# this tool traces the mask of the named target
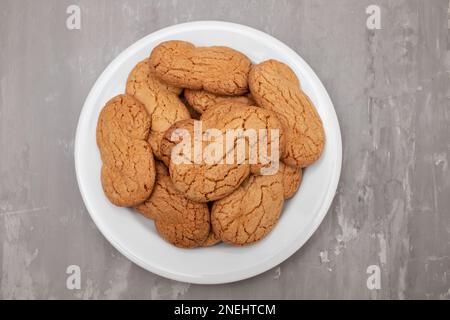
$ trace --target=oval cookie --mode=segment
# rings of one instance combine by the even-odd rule
[[[279,174],[270,176],[250,176],[236,191],[224,198],[215,202],[212,209],[211,218],[214,234],[223,241],[230,244],[239,246],[251,244],[264,238],[273,228],[278,221],[284,204],[284,193],[282,175]]]
[[[196,47],[190,43],[182,41],[167,41],[157,46],[152,52],[150,56],[150,64],[154,69],[157,76],[165,82],[173,86],[198,90],[203,89],[210,92],[222,95],[242,95],[248,91],[248,75],[251,65],[251,61],[243,54],[231,48],[218,46],[214,47]]]
[[[106,196],[113,204],[123,207],[129,207],[137,205],[146,200],[152,192],[155,180],[155,165],[151,148],[146,141],[150,128],[150,120],[143,105],[132,97],[125,95],[120,95],[109,101],[100,113],[97,126],[97,143],[100,151],[103,164],[101,172],[101,181]]]
[[[249,84],[252,95],[260,107],[273,111],[277,114],[285,129],[287,145],[286,149],[286,153],[282,159],[285,164],[299,168],[306,167],[310,165],[320,158],[325,144],[325,134],[322,122],[314,106],[306,94],[300,89],[298,79],[290,68],[286,65],[280,62],[273,60],[269,60],[253,67],[250,73],[249,80]]]

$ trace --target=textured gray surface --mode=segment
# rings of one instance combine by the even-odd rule
[[[49,1],[1,0],[0,8],[0,298],[187,298],[357,298],[368,299],[391,298],[450,298],[450,172],[449,168],[450,136],[450,48],[448,0],[412,1],[399,0],[241,1],[110,1]],[[249,25],[273,35],[289,45],[308,61],[327,87],[334,102],[341,126],[344,146],[344,158],[342,176],[335,200],[323,224],[303,248],[279,267],[255,278],[234,284],[214,286],[197,286],[166,280],[137,267],[116,251],[101,235],[91,220],[81,199],[75,178],[73,152],[75,129],[83,102],[99,74],[118,53],[140,38],[163,27],[182,22],[205,19],[230,21]],[[79,4],[82,11],[82,29],[71,32],[65,28],[66,9],[69,4]],[[366,7],[370,4],[380,5],[382,12],[382,30],[369,31],[366,27]],[[73,291],[66,289],[66,267],[73,264],[80,265],[82,273],[82,289]],[[371,265],[381,266],[381,290],[368,290],[366,268]]]

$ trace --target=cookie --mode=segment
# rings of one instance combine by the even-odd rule
[[[191,43],[183,41],[167,41],[157,46],[152,52],[150,56],[150,64],[154,69],[156,74],[160,79],[169,84],[178,87],[199,90],[203,89],[209,92],[221,95],[242,95],[248,91],[248,76],[251,66],[251,61],[243,54],[231,48],[219,46],[209,47],[196,47]]]
[[[136,211],[138,212],[147,218],[151,220],[155,220],[157,217],[157,213],[160,211],[155,209],[153,193],[152,194],[146,201],[139,205],[135,207]],[[165,177],[169,176],[169,172],[167,167],[160,162],[159,161],[155,161],[156,176],[155,185],[155,189],[157,185],[157,183],[163,178],[161,177]]]
[[[155,220],[155,225],[158,232],[166,241],[180,248],[193,248],[203,246],[210,234],[210,213],[207,204],[194,202],[188,199],[182,194],[175,189],[165,167],[161,162],[156,163],[158,173],[154,191],[144,204],[136,207],[138,211],[147,217]]]
[[[299,168],[307,167],[319,159],[323,151],[325,140],[325,134],[321,119],[311,101],[305,93],[300,88],[298,79],[290,68],[286,65],[280,62],[273,60],[269,60],[253,67],[249,76],[249,82],[250,90],[254,99],[260,107],[270,110],[276,113],[282,123],[285,130],[287,143],[286,154],[281,158],[285,164]]]
[[[283,176],[284,196],[286,200],[292,198],[296,193],[300,187],[302,180],[303,173],[303,169],[287,166],[281,162],[280,167],[280,171]]]
[[[149,137],[149,142],[156,157],[161,160],[161,156],[159,148],[160,142],[165,131],[173,124],[178,121],[191,118],[186,107],[180,99],[179,95],[181,94],[182,89],[167,85],[156,78],[150,67],[148,59],[139,63],[132,71],[129,76],[126,87],[127,94],[133,96],[144,105],[151,118],[151,131]]]
[[[221,126],[226,123],[224,130],[231,129],[241,129],[245,130],[250,129],[256,130],[257,135],[261,129],[267,130],[267,140],[266,147],[267,151],[263,153],[259,153],[261,145],[257,144],[254,150],[258,152],[257,156],[258,163],[251,163],[251,173],[261,175],[261,169],[266,167],[266,169],[270,166],[261,164],[265,161],[261,157],[265,154],[265,160],[272,155],[272,151],[276,148],[280,158],[284,155],[286,147],[286,139],[283,127],[276,114],[271,111],[231,101],[224,101],[212,107],[201,116],[201,120],[205,123],[207,127],[214,127],[214,124]],[[272,136],[271,130],[277,130],[279,137]],[[274,169],[272,175],[278,171],[278,160]],[[277,145],[272,146],[272,139],[277,140]],[[245,161],[250,161],[248,153]],[[258,135],[258,142],[262,138]]]
[[[169,169],[172,180],[176,188],[188,198],[194,201],[204,203],[222,198],[232,192],[247,178],[250,173],[250,167],[247,163],[241,164],[234,163],[232,164],[206,164],[205,162],[195,163],[191,157],[194,151],[193,144],[189,150],[191,154],[187,155],[181,152],[176,155],[181,158],[184,157],[192,161],[185,163],[179,163],[169,160]],[[186,121],[184,128],[179,125],[179,129],[193,130],[192,125]],[[203,143],[203,150],[207,147],[208,143]],[[194,132],[190,130],[190,135],[193,136]],[[223,152],[224,156],[220,161],[225,157],[226,152]],[[172,155],[172,151],[168,154]],[[174,150],[175,146],[171,148]]]
[[[222,102],[240,103],[245,104],[250,106],[255,104],[254,100],[252,99],[250,95],[240,96],[224,96],[211,93],[204,90],[194,90],[186,89],[184,92],[184,96],[191,107],[200,114],[202,114],[212,107]]]
[[[151,146],[146,142],[150,129],[150,119],[143,105],[131,96],[121,95],[109,101],[101,112],[98,120],[96,136],[103,164],[101,172],[101,181],[106,197],[114,204],[121,207],[129,207],[137,205],[145,201],[152,192],[155,180],[155,166]]]
[[[194,119],[189,119],[180,121],[179,121],[172,125],[165,133],[160,143],[161,159],[166,166],[169,166],[170,164],[171,155],[173,147],[177,144],[178,141],[173,141],[172,136],[175,131],[179,129],[184,129],[193,134],[194,130]]]
[[[269,176],[251,176],[236,190],[226,197],[214,203],[211,215],[211,220],[214,234],[224,242],[229,244],[241,246],[251,244],[264,238],[273,228],[278,221],[281,214],[284,202],[284,194],[282,173]]]
[[[220,243],[221,241],[221,239],[216,236],[214,232],[210,231],[210,233],[206,240],[202,245],[202,247],[211,247],[216,245]]]
[[[189,112],[192,119],[199,120],[201,116],[201,114],[190,105],[186,98],[184,92],[183,95],[179,97],[184,104]],[[186,90],[183,91],[185,92]]]
[[[210,162],[206,161],[207,150],[215,143],[210,141],[202,142],[203,157],[198,162],[193,161],[194,145],[191,141],[187,150],[181,148],[174,152],[177,142],[173,143],[171,133],[176,129],[185,129],[191,137],[194,136],[193,129],[195,123],[188,121],[178,123],[167,132],[163,144],[164,154],[190,160],[183,163],[177,163],[171,158],[169,162],[169,170],[175,187],[193,201],[202,202],[214,201],[222,198],[233,192],[247,178],[251,172],[259,174],[263,172],[262,168],[270,167],[272,163],[266,165],[257,161],[251,163],[249,149],[253,142],[245,136],[232,136],[229,143],[223,143],[220,157]],[[242,130],[253,129],[257,134],[261,128],[269,131],[267,154],[271,155],[276,148],[278,155],[274,153],[274,174],[278,169],[279,156],[283,153],[285,142],[281,124],[276,116],[267,110],[235,103],[222,103],[212,108],[202,115],[201,122],[203,135],[209,129],[216,129],[221,135],[221,139],[227,136],[228,130]],[[279,137],[277,144],[272,144],[271,129],[277,130]],[[260,154],[256,154],[256,160],[260,160]],[[256,152],[260,149],[255,148]]]

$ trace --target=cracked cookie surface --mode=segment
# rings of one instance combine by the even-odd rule
[[[296,194],[300,187],[302,180],[303,173],[303,169],[288,166],[283,163],[280,163],[280,171],[283,176],[284,196],[286,200],[290,199]]]
[[[250,166],[247,164],[208,164],[203,162],[195,163],[191,157],[194,153],[194,147],[192,142],[189,146],[190,155],[184,154],[184,150],[176,154],[178,157],[187,159],[186,163],[176,163],[169,158],[169,169],[172,180],[176,188],[190,199],[194,201],[205,203],[219,199],[230,193],[246,179],[250,173]],[[176,129],[186,129],[192,138],[194,135],[194,125],[193,121],[183,121],[180,123],[175,124]],[[170,141],[162,140],[167,143],[167,148],[163,146],[165,153],[172,157],[172,150],[177,144]],[[207,143],[203,142],[203,150],[207,147]],[[226,152],[224,152],[221,160],[225,158]]]
[[[186,120],[182,120],[177,122],[170,127],[165,133],[160,143],[161,159],[166,166],[169,166],[170,164],[171,155],[173,147],[179,142],[172,140],[172,135],[176,130],[180,129],[184,129],[193,134],[194,130],[194,119],[188,119]]]
[[[203,89],[210,92],[222,95],[242,95],[248,91],[248,75],[251,65],[251,61],[243,54],[231,48],[219,46],[207,47],[196,47],[191,43],[183,41],[168,41],[160,44],[153,50],[150,56],[150,64],[154,69],[157,76],[165,82],[174,86],[179,87],[199,90]]]
[[[189,142],[188,154],[184,154],[185,150],[176,150],[174,155],[188,160],[184,163],[176,163],[167,157],[173,157],[172,152],[177,143],[172,141],[171,133],[176,129],[185,129],[192,138],[194,134],[194,121],[183,121],[175,124],[167,133],[161,145],[169,165],[170,173],[175,187],[183,193],[190,199],[200,202],[214,201],[222,198],[234,191],[248,176],[251,172],[259,174],[262,167],[266,167],[266,163],[258,162],[261,158],[258,157],[254,163],[249,161],[249,146],[253,143],[245,136],[231,136],[231,144],[224,143],[221,147],[221,156],[209,162],[203,157],[197,162],[193,161],[194,149],[194,143]],[[284,152],[284,136],[281,124],[276,116],[267,110],[234,103],[223,103],[212,108],[202,115],[201,121],[203,133],[210,129],[216,129],[220,134],[219,139],[225,138],[229,129],[240,130],[254,129],[256,133],[261,128],[269,131],[267,154],[271,155],[277,147],[280,155]],[[276,129],[279,134],[279,140],[275,145],[271,140],[271,129]],[[202,150],[207,150],[215,142],[207,142],[203,141]],[[275,162],[279,162],[279,157],[274,152]],[[227,161],[228,157],[233,161]],[[237,156],[242,153],[242,157]]]
[[[155,209],[154,202],[153,193],[152,191],[152,195],[144,202],[137,206],[135,206],[136,211],[143,215],[144,216],[149,219],[154,220],[157,218],[157,213],[160,211],[157,209]],[[161,180],[161,177],[169,176],[169,172],[167,167],[160,162],[159,161],[155,161],[156,178],[155,179],[155,187],[156,189],[158,179],[159,180]]]
[[[96,136],[102,160],[101,181],[106,197],[114,204],[121,207],[129,207],[137,205],[146,200],[152,192],[155,180],[155,165],[150,145],[146,142],[150,129],[150,120],[143,105],[131,96],[119,95],[108,102],[101,112],[98,120]]]
[[[182,89],[168,85],[158,80],[152,71],[149,64],[148,59],[138,63],[129,76],[126,87],[127,94],[133,96],[144,105],[151,119],[151,130],[148,140],[156,157],[161,160],[161,154],[159,148],[160,142],[166,130],[173,124],[178,121],[191,118],[189,112],[184,104],[180,99],[179,95],[181,94]]]
[[[202,247],[211,247],[216,245],[222,242],[220,238],[219,239],[211,229],[209,235],[206,240],[202,245]]]
[[[186,89],[184,92],[184,96],[191,107],[200,114],[202,114],[212,107],[222,102],[239,103],[245,104],[251,106],[256,104],[250,95],[238,96],[227,96],[219,95],[208,92],[204,90],[194,90]]]
[[[283,178],[281,173],[270,176],[251,176],[236,190],[226,197],[215,202],[212,209],[211,218],[214,234],[223,241],[229,244],[241,246],[251,244],[264,238],[273,228],[278,221],[283,208],[284,200]]]
[[[193,248],[201,246],[207,241],[210,234],[210,214],[209,209],[206,203],[198,203],[188,199],[174,187],[166,167],[162,163],[156,162],[157,174],[156,183],[152,194],[144,203],[136,208],[138,212],[151,219],[155,220],[155,225],[158,232],[166,241],[178,247],[185,248]]]
[[[276,161],[274,169],[275,173],[278,169],[278,160],[284,155],[286,147],[286,138],[282,124],[274,112],[260,108],[230,101],[225,101],[215,105],[202,115],[201,119],[206,125],[206,127],[213,127],[215,123],[219,127],[223,127],[225,131],[229,129],[242,129],[244,130],[253,129],[258,135],[256,144],[252,143],[247,139],[247,145],[255,146],[257,161],[250,162],[250,154],[247,152],[245,161],[251,165],[251,172],[254,174],[261,174],[261,169],[270,167],[271,162],[267,163],[270,160],[271,161],[272,152],[276,150],[278,152],[278,156],[273,155]],[[261,138],[259,130],[267,130],[266,144]],[[272,134],[271,130],[277,130],[278,136]],[[266,151],[261,147],[266,145]]]
[[[325,134],[321,119],[312,103],[306,94],[300,88],[298,79],[293,71],[285,64],[275,60],[269,60],[253,67],[249,76],[249,84],[252,95],[258,105],[266,109],[271,110],[277,114],[285,129],[287,144],[286,149],[286,153],[282,159],[285,164],[299,168],[306,167],[310,165],[320,158],[325,144]]]

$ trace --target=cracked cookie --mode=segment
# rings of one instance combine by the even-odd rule
[[[249,84],[252,95],[259,106],[272,111],[276,113],[285,128],[286,138],[286,153],[282,159],[285,164],[299,168],[307,167],[320,158],[325,144],[325,136],[322,122],[314,106],[308,97],[300,88],[298,79],[289,67],[283,63],[273,60],[269,60],[253,67],[249,76]]]
[[[209,235],[206,240],[202,245],[202,247],[211,247],[216,245],[223,241],[220,241],[222,240],[218,238],[212,230],[211,230]]]
[[[189,112],[192,119],[199,120],[201,116],[201,114],[194,109],[189,103],[186,98],[184,92],[183,94],[180,98],[186,107]],[[185,92],[187,89],[183,91]]]
[[[255,142],[251,142],[247,138],[247,145],[255,147],[256,154],[251,155],[247,152],[245,159],[246,163],[250,163],[252,174],[261,174],[261,168],[269,169],[271,163],[275,166],[272,173],[266,172],[262,174],[273,174],[277,172],[279,160],[284,154],[286,146],[286,139],[283,127],[276,114],[269,110],[230,101],[224,101],[212,107],[202,115],[201,120],[205,123],[207,127],[213,127],[215,125],[219,127],[224,126],[224,131],[231,129],[236,130],[240,129],[244,130],[253,129],[258,135]],[[260,130],[267,131],[266,141],[261,139]],[[278,135],[272,135],[271,130],[277,130]],[[276,150],[278,155],[271,153]],[[256,161],[250,161],[251,158],[256,159]],[[270,160],[270,163],[264,164]]]
[[[303,173],[303,169],[288,166],[283,163],[280,163],[280,172],[283,176],[284,196],[286,200],[290,199],[296,194],[300,187],[302,179]]]
[[[154,203],[153,192],[152,195],[146,201],[139,205],[135,207],[136,211],[137,211],[144,216],[149,219],[154,220],[156,219],[158,211],[159,210],[155,209]],[[156,187],[158,182],[162,177],[169,176],[169,172],[167,167],[160,162],[159,161],[155,161],[156,178],[155,183],[155,189]]]
[[[193,248],[203,246],[208,239],[210,232],[210,214],[209,209],[206,203],[196,203],[186,198],[183,194],[176,190],[168,174],[167,168],[161,163],[157,161],[157,177],[155,186],[152,194],[144,203],[136,208],[140,213],[149,218],[155,220],[155,225],[158,232],[165,240],[174,245],[181,248]]]
[[[203,114],[201,119],[202,131],[199,136],[204,137],[210,128],[218,131],[218,139],[205,140],[201,141],[201,148],[204,152],[200,157],[200,161],[194,161],[195,144],[189,141],[187,150],[183,148],[174,149],[180,142],[173,142],[172,133],[177,129],[185,129],[189,136],[193,138],[195,123],[191,121],[178,122],[167,132],[162,142],[165,158],[169,163],[169,170],[175,187],[190,199],[199,202],[206,202],[218,200],[233,192],[251,173],[260,174],[264,170],[273,169],[275,174],[278,169],[279,158],[283,151],[285,143],[283,131],[277,117],[270,111],[241,104],[227,102],[219,104]],[[272,161],[265,162],[261,161],[262,153],[259,153],[260,148],[254,144],[259,142],[258,135],[253,136],[257,139],[252,141],[246,134],[230,136],[230,143],[218,144],[221,152],[217,158],[211,157],[210,162],[205,160],[209,158],[208,150],[219,141],[223,141],[229,132],[250,132],[252,128],[258,134],[259,128],[269,132],[266,145],[266,154]],[[187,160],[180,163],[171,161],[174,154],[179,158]],[[254,146],[256,151],[251,158],[250,146]],[[272,136],[271,129],[277,130],[278,136]]]
[[[189,112],[184,104],[180,99],[179,95],[181,94],[182,89],[168,85],[160,81],[156,78],[149,65],[148,58],[138,64],[132,71],[129,76],[126,87],[127,94],[133,96],[144,105],[151,119],[151,131],[149,137],[149,142],[156,157],[161,160],[161,156],[159,148],[160,142],[165,131],[173,124],[178,121],[191,118]]]
[[[184,92],[184,96],[191,107],[200,114],[202,114],[212,107],[222,102],[239,103],[245,104],[250,106],[254,106],[255,104],[254,100],[252,99],[250,95],[240,96],[227,96],[219,95],[208,92],[204,90],[194,90],[186,89]]]
[[[224,156],[215,164],[208,164],[202,161],[196,164],[192,156],[194,152],[194,143],[189,142],[188,152],[192,152],[188,155],[182,149],[178,154],[175,150],[177,157],[186,158],[186,163],[177,163],[172,160],[172,152],[179,142],[173,143],[170,135],[170,140],[165,139],[162,141],[168,145],[164,147],[164,153],[168,155],[169,167],[169,171],[173,182],[176,188],[188,198],[194,201],[206,203],[207,202],[216,200],[221,198],[232,192],[247,178],[250,173],[250,166],[247,164],[225,164],[218,163],[223,160],[227,152],[223,152]],[[169,131],[177,129],[185,129],[192,138],[194,135],[194,123],[189,121],[183,121],[180,123],[175,124],[175,128],[170,129]],[[207,142],[202,142],[203,151],[207,146]]]
[[[183,41],[168,41],[160,44],[153,50],[150,56],[150,64],[154,69],[156,74],[160,79],[169,84],[178,87],[199,90],[203,89],[210,92],[222,95],[242,95],[248,91],[248,75],[251,65],[251,61],[243,54],[231,48],[219,46],[207,47],[196,47],[191,43]]]
[[[193,134],[194,130],[194,119],[185,120],[179,121],[172,125],[165,133],[160,143],[161,159],[166,166],[169,166],[170,164],[171,155],[173,147],[179,142],[177,141],[173,141],[172,138],[173,133],[178,129],[184,129]]]
[[[150,129],[150,120],[143,105],[131,96],[119,95],[108,102],[101,112],[98,120],[96,136],[103,164],[101,171],[101,181],[106,197],[114,204],[121,207],[129,207],[137,205],[145,201],[152,192],[155,180],[155,165],[150,145],[146,142]]]
[[[278,174],[269,176],[251,176],[236,190],[226,197],[215,202],[212,209],[211,218],[214,234],[224,242],[229,244],[241,246],[251,244],[264,238],[273,228],[278,221],[282,211],[284,200],[283,177],[279,172]]]

